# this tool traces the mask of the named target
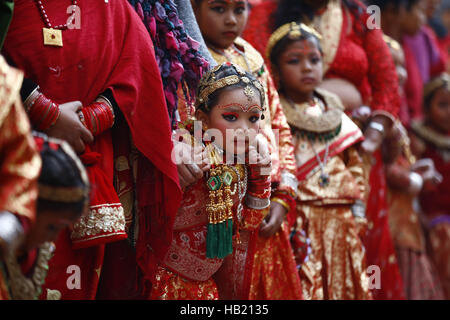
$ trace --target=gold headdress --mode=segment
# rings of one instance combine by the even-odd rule
[[[323,37],[314,29],[302,23],[292,22],[283,25],[273,32],[269,39],[268,44],[266,50],[266,55],[269,60],[273,49],[278,42],[286,36],[287,36],[291,39],[299,39],[302,35],[302,31],[306,32],[313,35],[319,39],[319,42]]]
[[[259,91],[261,98],[261,106],[263,107],[262,111],[264,111],[264,88],[258,80],[251,80],[245,72],[238,66],[234,64],[228,62],[221,65],[216,66],[205,74],[202,78],[199,84],[197,97],[196,104],[196,108],[202,104],[207,104],[209,96],[214,92],[219,89],[236,84],[242,82],[246,85],[244,89],[244,93],[250,100],[254,95],[254,91],[251,86],[252,85]],[[238,75],[232,75],[216,80],[216,73],[225,66],[232,66],[236,71]]]
[[[433,92],[439,88],[444,87],[446,87],[449,91],[450,89],[450,75],[447,73],[443,73],[438,76],[434,78],[427,83],[424,88],[423,95],[424,99],[427,99]]]

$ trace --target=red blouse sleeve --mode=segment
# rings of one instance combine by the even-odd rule
[[[371,101],[370,105],[373,110],[387,112],[396,117],[397,117],[401,102],[398,87],[398,80],[394,62],[389,49],[382,36],[382,31],[379,29],[374,29],[370,30],[367,30],[364,34],[363,46],[366,52],[369,63],[368,78],[371,89]],[[362,15],[361,17],[365,22],[368,15]]]

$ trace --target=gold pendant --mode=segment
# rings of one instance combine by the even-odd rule
[[[63,45],[62,35],[62,31],[58,29],[47,28],[43,28],[44,45],[62,47]]]

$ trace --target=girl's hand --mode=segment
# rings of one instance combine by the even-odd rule
[[[189,144],[175,140],[173,140],[174,146],[174,152],[182,157],[179,159],[174,159],[176,161],[179,178],[180,186],[184,190],[191,185],[195,183],[202,178],[205,171],[209,170],[210,165],[207,161],[208,158],[206,152],[207,151],[200,147],[193,147]]]
[[[430,191],[434,189],[436,186],[442,182],[442,176],[435,168],[433,160],[428,158],[424,159],[420,159],[411,167],[411,171],[415,172],[421,175],[423,181],[423,185],[422,190]]]
[[[263,237],[268,238],[272,236],[279,231],[282,224],[284,220],[285,215],[287,214],[287,210],[280,204],[275,202],[271,202],[270,211],[266,218],[262,221],[259,234]]]
[[[266,176],[271,174],[271,158],[268,146],[268,143],[266,139],[263,135],[259,134],[255,137],[253,143],[249,147],[248,158],[248,162],[253,169],[260,175]]]
[[[72,101],[59,105],[60,111],[59,117],[54,125],[44,132],[49,136],[61,139],[67,141],[74,149],[79,154],[84,152],[85,148],[85,144],[91,144],[94,140],[93,136],[91,133],[82,123],[77,112],[83,107],[80,101]]]

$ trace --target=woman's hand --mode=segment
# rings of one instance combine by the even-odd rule
[[[284,220],[285,215],[287,214],[287,210],[280,204],[276,202],[271,202],[270,208],[270,212],[262,222],[259,233],[263,237],[268,238],[272,236],[279,231],[282,224]]]
[[[54,125],[44,132],[49,136],[61,139],[67,141],[74,149],[79,154],[84,152],[85,148],[85,144],[89,144],[93,142],[94,139],[91,133],[82,123],[77,112],[83,107],[80,101],[72,101],[59,105],[60,111],[59,117]]]

